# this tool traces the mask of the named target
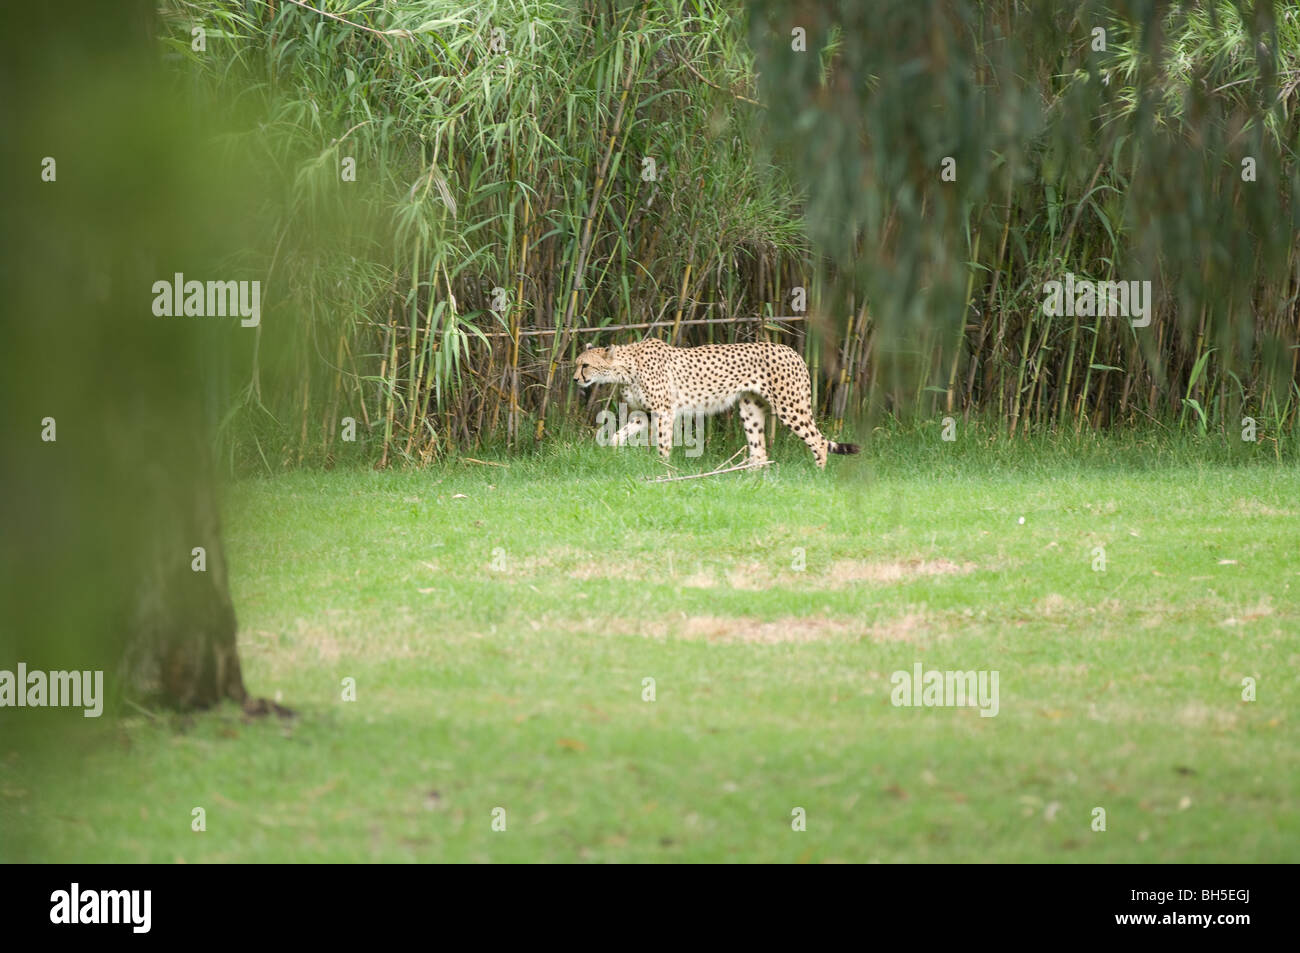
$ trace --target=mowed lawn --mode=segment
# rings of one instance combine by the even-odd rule
[[[563,441],[529,457],[492,457],[506,467],[456,460],[422,471],[300,473],[240,481],[227,490],[226,531],[246,683],[298,711],[298,718],[246,720],[233,705],[201,716],[141,715],[94,725],[49,768],[45,784],[4,791],[16,859],[99,861],[389,861],[1164,862],[1300,860],[1300,603],[1300,474],[1267,448],[1137,437],[1018,442],[980,438],[944,443],[935,436],[879,434],[858,458],[833,457],[820,474],[800,446],[782,436],[775,470],[651,486],[642,477],[663,470],[648,450]],[[891,672],[925,669],[999,672],[999,711],[891,705]],[[718,465],[740,443],[737,430],[720,427],[702,460],[674,459],[683,473]],[[205,809],[206,832],[191,831],[194,808]],[[343,701],[344,679],[355,679],[355,701]]]

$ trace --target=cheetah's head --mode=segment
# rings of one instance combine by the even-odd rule
[[[580,354],[576,362],[574,380],[583,388],[602,383],[627,384],[631,379],[631,370],[627,365],[621,353],[624,349],[617,346],[599,348],[592,346]]]

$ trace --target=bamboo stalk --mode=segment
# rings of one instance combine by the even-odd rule
[[[578,295],[591,246],[594,224],[626,110],[637,60],[634,49],[629,56],[618,106],[608,140],[607,147],[594,184],[578,252],[573,269],[567,303],[561,323],[561,334],[555,344],[548,368],[545,386],[536,424],[535,441],[541,441],[544,437],[546,412],[551,398],[552,385],[559,362],[559,356],[566,348],[569,338],[569,327],[576,313]],[[624,27],[632,16],[630,12]]]

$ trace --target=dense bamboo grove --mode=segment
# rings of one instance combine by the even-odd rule
[[[1300,24],[1295,9],[1225,3],[1153,6],[900,1],[830,6],[767,3],[752,11],[668,0],[649,3],[247,2],[166,2],[158,31],[200,110],[244,111],[248,134],[219,146],[255,156],[284,201],[263,209],[265,244],[232,256],[232,266],[264,274],[266,311],[248,362],[236,361],[224,434],[231,461],[274,467],[355,457],[390,465],[498,441],[521,447],[590,411],[565,369],[578,348],[656,334],[678,343],[766,338],[795,344],[813,367],[819,409],[831,419],[972,413],[1012,432],[1138,424],[1145,420],[1230,433],[1248,413],[1269,436],[1292,432],[1298,403],[1297,106],[1300,102]],[[1077,278],[1152,282],[1149,326],[1119,318],[1044,314],[1044,282]],[[340,440],[342,418],[357,419],[357,443]],[[194,50],[193,26],[206,28],[206,49]]]

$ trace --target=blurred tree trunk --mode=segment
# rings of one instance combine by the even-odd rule
[[[154,312],[154,285],[179,273],[201,281],[265,277],[232,271],[231,261],[257,225],[248,206],[265,202],[260,178],[240,159],[215,155],[220,121],[161,71],[155,16],[148,1],[122,7],[88,2],[35,6],[25,29],[0,36],[0,76],[12,95],[0,98],[0,119],[8,137],[0,162],[8,191],[0,232],[0,303],[4,319],[4,369],[0,379],[0,611],[0,669],[100,670],[109,701],[134,698],[175,708],[207,707],[224,699],[246,702],[219,514],[213,443],[235,357],[251,349],[254,332],[241,327],[239,317],[160,316]]]
[[[133,621],[126,634],[121,671],[123,681],[133,695],[155,698],[180,708],[207,707],[227,697],[243,703],[246,699],[236,641],[237,622],[229,590],[224,546],[221,537],[217,500],[203,434],[191,443],[202,465],[190,474],[155,470],[148,493],[153,501],[154,528],[143,548]],[[202,558],[202,572],[195,568]]]

